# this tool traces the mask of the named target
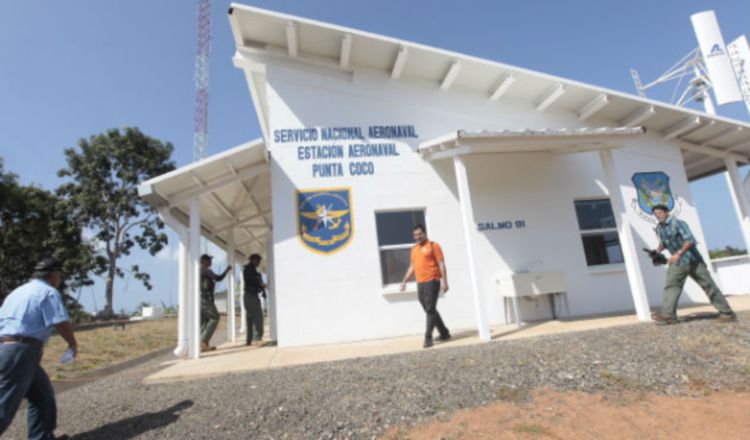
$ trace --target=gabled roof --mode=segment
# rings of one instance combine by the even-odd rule
[[[264,93],[265,71],[251,60],[253,54],[262,54],[350,72],[359,68],[385,70],[394,79],[405,78],[430,82],[441,89],[485,93],[488,100],[497,101],[509,98],[528,101],[540,111],[552,109],[573,112],[584,125],[589,119],[598,121],[596,125],[643,127],[682,147],[688,178],[694,179],[723,170],[727,156],[744,163],[750,162],[750,124],[744,122],[705,113],[497,62],[340,26],[243,5],[231,4],[229,18],[237,49],[235,64],[246,69],[247,78],[262,128],[267,135],[267,106]]]
[[[267,151],[262,140],[258,139],[182,167],[139,184],[139,194],[145,201],[158,210],[166,212],[185,227],[189,227],[189,216],[191,199],[198,198],[200,209],[202,235],[226,251],[229,240],[229,229],[233,230],[236,249],[239,254],[246,256],[265,248],[265,238],[271,227],[271,185]]]

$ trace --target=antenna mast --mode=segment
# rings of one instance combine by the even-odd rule
[[[635,84],[638,94],[642,97],[646,97],[646,90],[663,83],[676,81],[672,96],[671,103],[679,106],[683,106],[691,101],[702,103],[708,114],[715,114],[715,109],[708,91],[711,87],[711,83],[708,78],[708,74],[699,49],[695,49],[674,65],[657,79],[647,84],[642,84],[640,77],[636,69],[631,69],[631,75]],[[690,79],[686,82],[686,87],[682,92],[679,97],[677,97],[680,87],[686,78]]]
[[[197,29],[197,42],[195,62],[195,96],[194,121],[194,134],[193,157],[196,162],[206,156],[208,143],[208,104],[209,72],[209,60],[211,45],[211,35],[210,0],[198,0]]]
[[[705,11],[691,15],[691,20],[699,46],[676,63],[666,72],[653,82],[644,85],[636,69],[631,69],[631,75],[640,96],[645,97],[645,91],[656,85],[672,81],[676,81],[671,100],[674,105],[683,106],[692,101],[702,103],[706,112],[713,115],[717,112],[709,90],[713,90],[713,97],[718,105],[745,100],[750,111],[750,82],[744,69],[745,62],[750,60],[750,49],[743,35],[726,47],[714,11]],[[687,80],[684,89],[678,98],[679,89],[686,78]]]

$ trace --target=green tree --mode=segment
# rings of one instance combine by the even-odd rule
[[[748,254],[746,250],[727,245],[724,249],[715,249],[709,250],[709,255],[711,259],[716,259],[742,255]]]
[[[68,214],[65,209],[65,203],[55,194],[37,187],[20,185],[16,175],[5,171],[3,161],[0,157],[0,303],[14,289],[28,280],[36,263],[46,256],[54,256],[63,262],[63,267],[66,274],[63,284],[60,289],[70,312],[80,310],[80,305],[65,292],[93,284],[88,275],[93,267],[93,255],[91,246],[83,240],[81,227]]]
[[[65,150],[67,166],[58,172],[59,177],[69,177],[70,181],[62,185],[58,190],[68,203],[75,219],[95,234],[95,239],[102,245],[97,247],[95,259],[97,274],[106,274],[106,303],[104,311],[105,316],[112,316],[114,278],[124,276],[124,272],[118,265],[119,258],[129,254],[135,245],[155,256],[168,241],[156,211],[138,197],[137,186],[143,181],[175,169],[170,157],[173,149],[172,143],[165,143],[144,134],[137,128],[114,129],[79,140],[78,149],[70,148]],[[142,282],[147,289],[152,289],[149,274],[141,271],[136,264],[129,269],[134,277]]]

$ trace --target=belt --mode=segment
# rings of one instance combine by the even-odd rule
[[[41,340],[35,338],[20,336],[0,336],[0,343],[23,343],[38,348],[42,348],[43,344]]]

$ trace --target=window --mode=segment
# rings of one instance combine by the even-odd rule
[[[382,281],[384,285],[400,283],[410,264],[410,252],[414,244],[413,237],[413,227],[417,224],[424,224],[424,210],[410,210],[408,211],[393,211],[376,213],[376,225],[381,266]]]
[[[624,261],[611,205],[608,199],[574,201],[579,228],[581,232],[583,246],[588,266],[593,266],[620,263]]]

